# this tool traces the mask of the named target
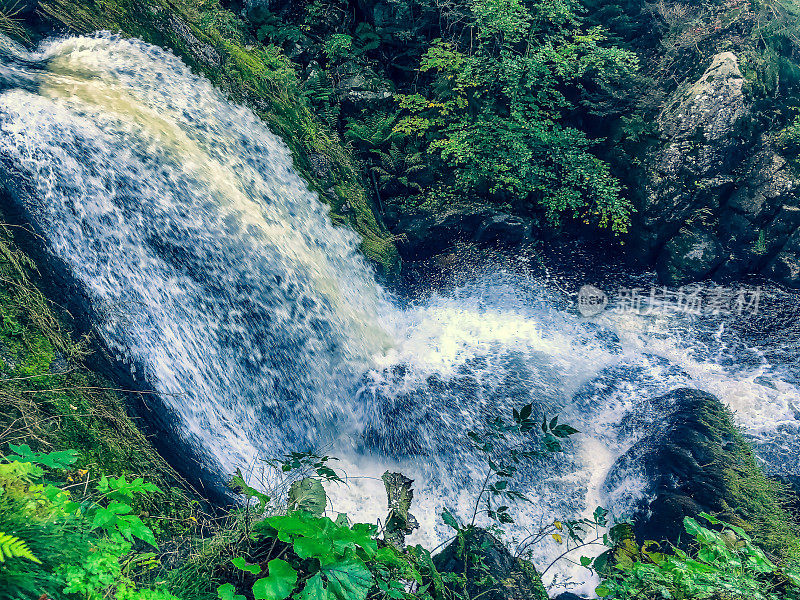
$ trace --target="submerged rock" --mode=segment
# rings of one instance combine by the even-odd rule
[[[486,570],[478,571],[467,556],[468,597],[475,598],[479,596],[484,600],[548,600],[548,595],[534,566],[529,562],[513,556],[500,541],[487,531],[477,528],[472,528],[465,531],[463,541],[458,538],[433,558],[434,564],[439,572],[464,574],[465,555],[475,553]],[[486,579],[484,586],[478,583]]]

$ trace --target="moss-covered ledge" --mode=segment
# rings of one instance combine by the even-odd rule
[[[314,115],[299,87],[298,79],[291,63],[277,47],[248,43],[234,14],[221,8],[218,0],[42,0],[32,19],[57,32],[84,33],[107,30],[138,38],[173,51],[195,70],[205,76],[234,100],[251,107],[292,150],[297,170],[331,207],[331,218],[335,224],[348,224],[361,235],[363,254],[375,264],[382,276],[392,279],[399,271],[399,256],[393,239],[375,212],[361,175],[351,154],[334,133]]]

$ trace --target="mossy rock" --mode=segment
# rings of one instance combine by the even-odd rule
[[[695,517],[704,511],[744,528],[757,543],[774,555],[789,559],[800,559],[800,529],[787,509],[789,498],[783,485],[767,477],[760,468],[752,449],[733,422],[731,412],[715,396],[698,390],[684,388],[675,390],[652,401],[662,416],[654,429],[619,460],[612,469],[610,477],[621,476],[633,469],[641,469],[649,483],[641,509],[634,519],[634,529],[640,544],[646,540],[665,541],[679,545],[685,516]]]

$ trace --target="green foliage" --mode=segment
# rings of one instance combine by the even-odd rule
[[[0,562],[4,562],[8,559],[17,558],[24,558],[36,563],[42,563],[39,559],[35,557],[27,545],[25,541],[12,535],[0,531]]]
[[[578,432],[568,424],[558,424],[558,417],[543,420],[540,427],[543,435],[534,441],[531,434],[538,429],[538,423],[533,417],[533,405],[530,403],[512,411],[512,420],[506,421],[499,415],[487,423],[481,432],[469,431],[468,436],[474,448],[484,457],[486,464],[486,473],[482,487],[476,500],[470,526],[474,526],[478,515],[485,514],[498,526],[514,522],[509,505],[503,503],[530,502],[528,498],[513,487],[513,479],[522,463],[564,450],[560,441]],[[452,516],[445,513],[444,518],[446,523],[457,530],[461,529]]]
[[[423,574],[431,572],[430,554],[420,548],[412,552],[382,544],[378,538],[378,526],[363,523],[349,524],[346,515],[340,514],[335,521],[320,514],[327,501],[320,480],[305,478],[295,482],[289,491],[290,511],[286,514],[269,516],[254,524],[252,536],[258,547],[270,549],[266,555],[260,555],[258,564],[248,562],[241,556],[230,561],[238,569],[249,576],[262,576],[262,565],[267,564],[267,574],[247,584],[256,600],[283,600],[289,597],[299,600],[364,600],[368,598],[414,599],[431,600]],[[288,466],[292,469],[322,464],[319,457],[306,453],[295,453],[289,457]],[[224,583],[216,589],[220,600],[239,600],[243,598],[232,583]],[[313,498],[313,502],[304,503],[306,490]],[[409,593],[407,581],[415,591]]]
[[[336,62],[345,59],[353,53],[353,38],[347,34],[333,34],[330,38],[324,45],[324,51],[329,61]]]
[[[130,481],[123,476],[112,478],[102,476],[94,487],[94,492],[76,496],[69,490],[71,474],[64,472],[80,459],[74,451],[45,453],[33,451],[27,444],[12,445],[0,466],[0,527],[4,531],[0,536],[0,598],[16,599],[45,596],[56,600],[69,597],[96,600],[113,597],[117,600],[177,600],[169,593],[160,589],[141,588],[135,583],[124,565],[152,563],[155,555],[147,552],[133,553],[133,543],[138,539],[154,546],[156,541],[153,533],[132,510],[129,504],[139,497],[160,492],[158,487],[139,478]]]
[[[515,0],[477,0],[470,5],[470,26],[477,34],[468,43],[457,40],[436,40],[421,58],[420,72],[431,79],[428,93],[405,94],[398,99],[405,115],[394,130],[405,136],[421,136],[427,153],[454,171],[453,185],[467,193],[500,198],[507,202],[531,201],[541,206],[554,223],[564,214],[611,227],[614,231],[625,232],[632,207],[620,194],[621,188],[606,164],[591,153],[592,141],[580,130],[566,124],[564,116],[575,107],[568,97],[581,89],[587,79],[606,82],[629,76],[637,68],[634,54],[605,45],[605,34],[599,29],[582,30],[573,6],[567,2],[537,4]]]
[[[307,512],[315,516],[321,516],[324,512],[327,505],[327,500],[324,488],[319,480],[312,478],[306,478],[293,482],[289,490],[288,499],[288,506],[291,511],[299,510]]]
[[[639,598],[671,598],[676,600],[693,599],[699,600],[724,597],[746,598],[754,600],[787,600],[800,597],[800,571],[779,567],[764,554],[742,528],[719,520],[703,512],[700,517],[709,525],[705,526],[689,516],[684,519],[685,530],[695,543],[691,554],[673,546],[670,553],[662,553],[654,550],[655,542],[647,542],[640,550],[634,546],[628,552],[618,553],[616,563],[596,590],[598,597],[619,600]]]

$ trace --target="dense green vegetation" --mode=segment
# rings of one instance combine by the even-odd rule
[[[631,206],[605,162],[596,156],[597,142],[593,133],[570,119],[581,103],[598,107],[636,75],[637,59],[633,53],[610,45],[602,28],[586,24],[580,5],[566,1],[539,3],[503,0],[445,3],[429,1],[363,4],[364,15],[349,11],[345,2],[319,1],[287,10],[278,15],[261,8],[246,15],[260,38],[287,48],[302,47],[301,61],[312,60],[306,85],[314,106],[354,144],[383,202],[418,208],[479,201],[526,212],[541,212],[551,223],[576,218],[621,232],[627,227]]]

